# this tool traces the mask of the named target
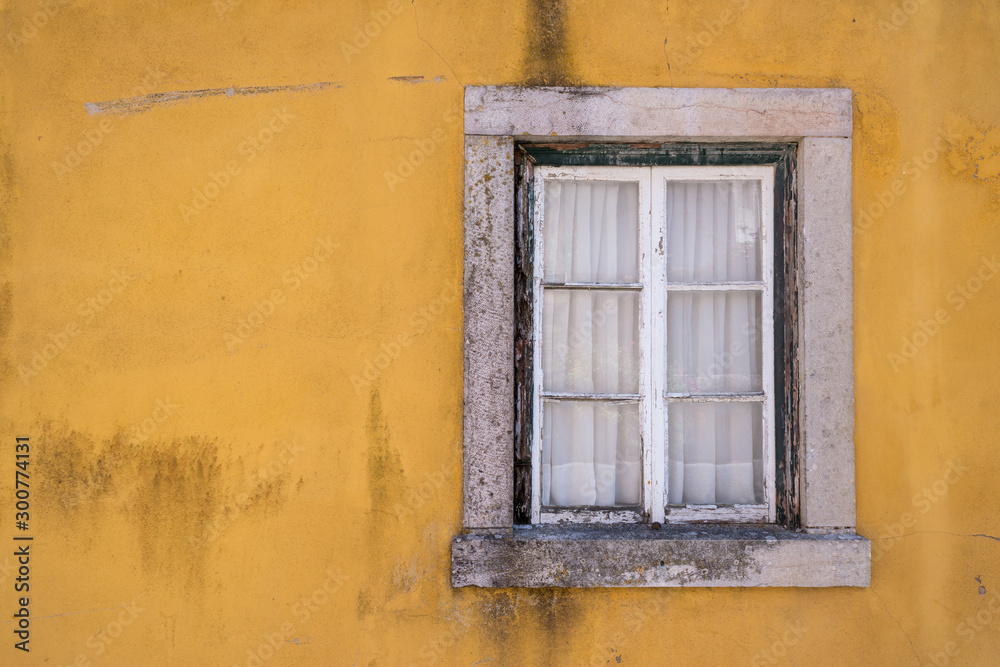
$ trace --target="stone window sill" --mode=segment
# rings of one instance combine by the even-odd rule
[[[646,526],[560,526],[520,527],[509,530],[470,530],[452,540],[452,586],[475,586],[489,588],[520,587],[867,587],[870,583],[870,542],[858,534],[815,534],[796,532],[774,525],[690,525],[665,525],[657,531]]]

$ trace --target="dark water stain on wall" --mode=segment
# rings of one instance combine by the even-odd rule
[[[141,571],[189,588],[203,586],[212,552],[221,547],[219,540],[238,522],[280,510],[285,500],[284,490],[290,476],[286,473],[263,478],[248,473],[242,460],[231,453],[233,446],[205,437],[186,437],[169,440],[150,440],[139,444],[129,441],[123,432],[102,441],[68,427],[50,422],[31,428],[39,455],[33,459],[38,468],[32,477],[37,486],[38,502],[52,523],[66,525],[67,536],[83,553],[101,548],[88,526],[124,523],[129,534],[135,538]]]
[[[376,387],[371,394],[369,402],[369,412],[366,427],[366,432],[368,443],[367,466],[369,495],[372,509],[376,512],[388,512],[394,502],[398,500],[401,494],[401,485],[405,479],[398,451],[392,448],[388,421],[384,412],[379,391]],[[380,542],[389,525],[383,521],[373,521],[370,527],[373,538]]]
[[[566,0],[529,0],[527,21],[526,40],[524,47],[523,81],[524,85],[537,86],[558,86],[577,85],[577,79],[573,76],[572,60],[566,42]]]
[[[12,261],[11,238],[9,224],[16,202],[16,181],[14,153],[6,136],[0,139],[0,151],[3,155],[0,161],[0,231],[0,265],[8,264]],[[7,382],[20,381],[15,369],[15,363],[9,354],[9,345],[10,327],[13,317],[13,303],[11,283],[6,281],[0,289],[0,349],[0,376]]]
[[[143,568],[147,571],[167,573],[183,562],[191,584],[199,583],[203,576],[203,549],[194,549],[189,537],[213,519],[217,508],[223,505],[220,493],[223,483],[217,443],[198,438],[185,438],[155,447],[136,448],[131,454],[136,470],[136,491],[127,508],[139,530]]]
[[[6,338],[9,333],[9,329],[11,318],[10,316],[13,302],[11,284],[10,282],[5,282],[0,285],[0,338]]]
[[[223,485],[216,443],[197,438],[178,439],[171,442],[150,442],[137,445],[128,443],[121,434],[102,442],[65,426],[48,423],[34,430],[39,454],[36,459],[39,506],[47,509],[53,520],[67,523],[71,530],[84,530],[89,525],[103,525],[124,522],[137,541],[141,568],[146,573],[166,576],[179,583],[189,585],[200,582],[204,571],[205,550],[192,548],[189,537],[198,534],[218,506]],[[91,547],[82,539],[84,553]]]
[[[13,214],[13,205],[17,197],[13,194],[16,190],[16,166],[13,152],[7,141],[0,141],[0,149],[4,154],[0,166],[0,189],[3,193],[0,208],[0,262],[8,262],[12,260],[12,255],[10,242],[9,221]]]
[[[394,519],[393,509],[403,501],[406,487],[406,480],[398,450],[392,446],[389,422],[384,412],[379,390],[376,386],[370,394],[368,415],[366,426],[368,491],[371,509],[368,516],[366,559],[368,571],[367,581],[359,592],[356,604],[356,611],[360,619],[381,610],[385,603],[399,592],[392,563],[399,557],[398,548],[393,546],[393,533],[399,529],[399,523]]]
[[[459,601],[467,595],[478,620],[471,625],[472,631],[484,645],[491,645],[493,654],[506,656],[510,664],[556,664],[564,657],[571,642],[581,640],[576,634],[582,617],[577,591],[554,588],[534,589],[464,589],[455,593]],[[535,642],[522,642],[521,638],[543,638],[540,649]]]

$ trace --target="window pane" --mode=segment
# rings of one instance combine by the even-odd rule
[[[666,186],[667,260],[667,280],[671,282],[711,282],[761,280],[760,258],[761,200],[761,183],[754,181],[707,181],[697,182],[669,181]]]
[[[591,505],[602,506],[635,505],[640,502],[642,464],[640,448],[639,404],[615,404],[597,401],[545,401],[544,408],[542,455],[542,505],[561,507]]]
[[[761,330],[761,293],[756,291],[704,291],[700,292],[669,292],[667,299],[667,390],[671,392],[706,393],[762,391]]]
[[[545,391],[584,393],[638,393],[639,379],[639,342],[638,333],[639,293],[632,291],[545,288],[544,293],[542,333],[543,387]]]
[[[544,280],[552,282],[593,282],[626,283],[639,281],[638,258],[638,182],[568,181],[546,180],[544,208]]]
[[[762,403],[673,403],[668,406],[668,505],[697,504],[763,504],[762,427]]]

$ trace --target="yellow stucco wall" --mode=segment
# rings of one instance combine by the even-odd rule
[[[715,0],[710,2],[293,2],[289,0],[20,0],[3,2],[0,139],[2,150],[0,470],[0,609],[8,620],[15,611],[14,437],[31,438],[31,653],[14,650],[13,621],[3,621],[2,665],[352,665],[821,664],[996,664],[1000,641],[998,293],[996,261],[1000,194],[1000,9],[996,2]],[[462,383],[462,86],[500,83],[696,87],[848,87],[854,90],[856,464],[859,532],[873,539],[873,586],[855,590],[453,590],[449,584],[449,542],[461,525],[460,454]],[[145,93],[210,91],[147,106],[104,104]],[[425,154],[412,172],[399,164],[416,150]],[[373,367],[383,349],[393,358],[384,370]]]

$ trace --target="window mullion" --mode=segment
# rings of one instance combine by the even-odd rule
[[[647,425],[650,435],[648,447],[650,464],[648,481],[649,497],[648,509],[651,521],[663,523],[665,517],[666,479],[666,431],[664,393],[666,376],[665,241],[665,187],[662,179],[653,179],[654,169],[650,166],[647,177],[648,205],[644,210],[647,215],[648,225],[646,261],[644,265],[647,271],[647,295],[649,327],[650,334],[647,347],[650,355],[650,363],[647,368],[649,379],[647,386]]]
[[[543,378],[542,369],[542,307],[543,303],[542,282],[544,262],[543,233],[543,179],[540,174],[533,183],[534,193],[534,206],[531,212],[534,244],[534,257],[532,275],[533,326],[532,343],[533,373],[531,379],[533,386],[532,396],[531,479],[531,523],[536,526],[541,520],[541,504],[542,482],[541,478],[542,458],[542,423],[544,416],[542,401]]]

